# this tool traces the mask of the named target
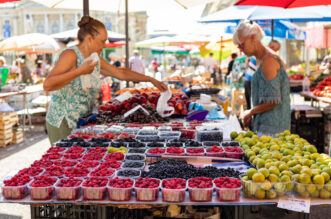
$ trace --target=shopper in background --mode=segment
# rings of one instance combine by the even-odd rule
[[[139,52],[138,50],[134,50],[133,55],[130,59],[129,62],[129,69],[136,72],[141,74],[145,74],[145,70],[143,61],[140,57]]]
[[[247,108],[248,110],[251,109],[251,84],[252,78],[255,72],[256,72],[257,66],[256,58],[253,55],[245,60],[246,65],[245,78],[244,85],[246,102],[247,104]]]
[[[157,72],[159,65],[157,62],[157,58],[154,58],[151,63],[152,64],[150,64],[153,71],[155,74]]]
[[[321,62],[320,69],[325,71],[322,72],[325,74],[331,74],[331,51],[330,54],[324,57],[323,61]]]
[[[233,64],[235,60],[238,56],[237,53],[232,53],[231,56],[231,60],[228,65],[226,76],[229,76],[232,70],[233,66]]]
[[[111,64],[116,67],[120,68],[121,67],[121,63],[117,58],[115,55],[110,53],[109,55],[110,63]],[[112,87],[111,85],[112,91],[113,93],[117,92],[120,88],[120,81],[117,79],[113,77],[112,78]]]
[[[15,78],[16,78],[18,77],[20,72],[19,63],[19,59],[16,59],[13,63],[10,69],[10,75]]]
[[[31,71],[25,63],[25,60],[24,59],[20,59],[19,62],[20,73],[22,78],[22,82],[25,83],[31,83],[32,85],[33,81]]]
[[[208,58],[205,59],[204,62],[205,71],[211,73],[211,78],[213,78],[214,84],[215,85],[217,85],[217,76],[216,74],[217,64],[214,58],[213,57],[213,53],[210,53]]]
[[[280,43],[276,40],[271,40],[268,45],[268,47],[272,49],[274,52],[278,52],[279,51],[281,47]]]
[[[36,75],[40,78],[44,77],[44,69],[42,63],[43,63],[42,60],[38,60],[36,65],[36,69],[35,71]]]
[[[259,25],[252,21],[245,21],[240,23],[233,37],[234,43],[238,45],[239,49],[245,53],[248,57],[255,56],[260,65],[252,78],[252,98],[253,108],[245,112],[243,120],[245,127],[248,127],[251,120],[253,119],[253,129],[256,133],[274,135],[290,128],[290,97],[289,80],[285,70],[285,65],[279,57],[270,49],[264,46],[261,41],[264,36],[264,33]]]
[[[79,28],[78,35],[79,44],[77,46],[69,47],[61,52],[54,67],[46,79],[43,86],[45,91],[53,91],[46,119],[46,124],[49,137],[51,144],[63,138],[66,138],[77,125],[77,122],[80,117],[91,114],[93,109],[96,97],[99,93],[101,86],[100,73],[106,76],[114,77],[120,80],[133,81],[139,82],[142,81],[151,82],[161,91],[167,90],[167,86],[153,78],[138,73],[130,70],[115,67],[110,64],[100,56],[108,38],[106,27],[102,22],[87,15],[84,15],[78,24]],[[88,90],[82,89],[82,85],[80,76],[90,74],[90,81],[91,88]],[[87,58],[94,52],[98,53],[99,59],[96,63],[91,60],[83,62]]]

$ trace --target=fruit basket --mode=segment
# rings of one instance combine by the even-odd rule
[[[204,150],[206,150],[206,156],[213,157],[224,157],[225,153],[223,147],[214,145],[215,146],[209,147],[208,147]]]
[[[160,180],[158,179],[150,178],[146,177],[148,178],[140,178],[135,181],[134,188],[136,196],[136,200],[139,201],[153,201],[157,200],[159,192],[160,184]]]
[[[296,197],[307,198],[313,198],[330,199],[331,197],[331,184],[303,184],[296,182],[294,182],[294,194]]]
[[[128,161],[139,161],[144,162],[146,159],[146,155],[140,154],[126,154],[125,156],[125,160]]]
[[[207,202],[211,201],[213,192],[213,187],[212,178],[201,177],[197,177],[188,180],[188,184],[189,196],[191,201],[200,202]]]
[[[162,180],[161,187],[161,189],[163,201],[168,202],[183,202],[185,199],[186,192],[187,186],[187,180],[179,178],[169,178],[171,179],[166,179]]]
[[[32,178],[28,176],[15,176],[7,180],[4,180],[4,184],[2,187],[2,195],[7,199],[23,199],[28,193],[28,188],[27,184],[31,181]]]
[[[186,148],[186,156],[203,156],[205,155],[205,151],[203,147],[199,147],[197,148],[193,147],[193,149],[191,146],[190,148]]]
[[[81,185],[83,180],[78,178],[63,178],[58,181],[55,186],[56,198],[59,200],[77,200],[80,194],[80,185]]]
[[[84,181],[82,185],[83,197],[86,200],[103,200],[105,196],[106,192],[106,188],[108,181],[108,179],[107,178],[99,177],[89,177]]]
[[[261,182],[254,182],[250,180],[244,180],[242,177],[242,184],[245,198],[262,199],[272,199],[280,197],[287,196],[291,195],[293,190],[294,184],[293,182],[272,182],[265,180],[267,181]]]
[[[179,139],[181,135],[181,132],[179,131],[162,131],[161,133],[160,131],[158,135],[160,139],[170,140]]]
[[[237,179],[229,177],[220,177],[215,179],[214,179],[213,183],[214,183],[216,190],[217,196],[220,202],[221,201],[238,201],[240,198],[241,186],[242,188],[240,179]]]
[[[109,199],[113,201],[129,201],[131,198],[132,189],[134,182],[132,179],[128,178],[117,178],[116,176],[116,178],[109,180],[109,182],[107,188],[109,196]]]
[[[236,146],[234,147],[224,147],[225,155],[225,157],[237,159],[242,159],[242,158],[244,154],[243,149],[240,147],[236,147]]]
[[[118,170],[116,174],[116,177],[121,178],[127,178],[136,179],[140,177],[141,175],[141,171],[136,169],[123,168],[119,170]]]
[[[123,165],[123,168],[129,168],[134,169],[143,170],[145,166],[145,163],[144,162],[134,161],[125,161]]]
[[[54,188],[54,184],[56,183],[57,179],[52,177],[42,176],[38,176],[40,177],[34,177],[34,179],[28,186],[28,188],[30,192],[30,198],[33,200],[47,200],[51,199],[53,194]]]
[[[223,132],[220,128],[214,127],[215,128],[209,127],[205,127],[201,126],[196,128],[197,130],[197,132],[196,137],[199,142],[210,141],[216,141],[221,142],[223,139]]]

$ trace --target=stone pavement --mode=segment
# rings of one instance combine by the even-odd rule
[[[50,146],[50,144],[46,134],[44,134],[43,139],[30,146],[26,147],[26,148],[4,158],[0,160],[0,177],[1,181],[5,176],[11,175],[23,168],[27,167],[31,164],[36,160],[40,159],[42,155]],[[10,204],[0,204],[0,219],[30,219],[30,205]],[[43,138],[40,135],[39,138]]]

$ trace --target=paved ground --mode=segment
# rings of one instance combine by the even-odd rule
[[[36,160],[40,159],[42,155],[50,146],[50,144],[46,134],[41,135],[36,135],[32,138],[35,140],[26,140],[23,146],[15,146],[17,152],[10,155],[7,153],[8,156],[0,160],[0,179],[3,179],[3,177],[10,175],[25,167],[27,167]],[[30,219],[30,209],[29,205],[11,204],[0,204],[0,219]],[[31,142],[33,143],[31,146]],[[7,147],[10,148],[10,146]]]

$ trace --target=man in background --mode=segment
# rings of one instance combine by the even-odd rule
[[[216,74],[217,64],[216,60],[213,57],[213,53],[210,53],[208,58],[205,59],[204,62],[205,71],[211,73],[211,78],[213,78],[214,84],[215,85],[217,85],[217,78]]]

